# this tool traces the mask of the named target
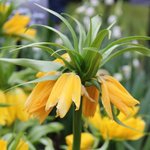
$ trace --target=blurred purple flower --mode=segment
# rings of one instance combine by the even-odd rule
[[[150,5],[150,0],[131,0],[131,3],[136,4],[137,4]]]

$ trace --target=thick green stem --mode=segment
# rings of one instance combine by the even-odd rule
[[[80,150],[81,137],[81,133],[82,121],[82,104],[80,105],[80,109],[77,111],[76,112],[74,108],[73,119],[73,145],[72,150]]]

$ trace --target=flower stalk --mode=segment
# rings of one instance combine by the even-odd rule
[[[80,150],[81,138],[81,134],[82,120],[82,96],[81,98],[81,102],[80,109],[76,111],[75,110],[74,108],[73,113],[73,145],[72,150]],[[75,108],[75,105],[74,106]]]

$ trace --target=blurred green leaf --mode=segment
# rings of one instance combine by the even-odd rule
[[[45,150],[55,150],[53,146],[53,143],[51,139],[49,138],[41,138],[40,140],[40,144],[41,142],[44,146],[45,144]]]
[[[17,65],[23,66],[24,67],[28,67],[33,69],[37,71],[47,72],[50,71],[58,70],[62,65],[62,64],[50,61],[45,61],[35,60],[22,58],[14,59],[4,58],[0,58],[0,61],[5,62],[11,63]]]
[[[55,133],[60,132],[63,128],[62,124],[54,122],[52,122],[50,123],[45,125],[41,125],[31,128],[31,129],[28,135],[28,139],[32,142],[35,142],[40,140],[41,137],[42,139],[42,137],[47,135],[49,133]]]

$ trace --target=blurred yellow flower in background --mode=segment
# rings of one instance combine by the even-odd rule
[[[81,133],[81,141],[80,150],[92,150],[92,147],[94,143],[94,138],[92,134],[88,133]],[[72,150],[73,138],[73,134],[66,136],[66,137],[65,140],[66,138],[67,150]]]
[[[104,75],[102,74],[99,79],[100,79],[102,91],[102,95],[101,97],[103,105],[108,115],[112,120],[113,118],[111,106],[111,103],[118,109],[127,116],[130,115],[131,109],[132,108],[137,104],[139,104],[139,101],[138,101],[130,95],[126,89],[114,78],[108,75]]]
[[[0,140],[0,149],[3,150],[7,150],[7,141],[3,140]]]
[[[10,125],[17,119],[21,120],[22,121],[27,121],[28,119],[28,114],[25,112],[24,107],[25,102],[27,98],[27,96],[24,91],[20,88],[17,88],[11,91],[7,92],[5,96],[6,96],[7,103],[11,105],[12,106],[10,106],[6,108],[8,112],[9,116],[7,117],[7,121],[6,119],[8,125]]]
[[[29,149],[29,145],[23,140],[22,139],[19,141],[19,145],[18,143],[16,150],[28,150]]]
[[[8,117],[8,112],[6,108],[7,107],[0,107],[0,125],[5,125],[6,123],[6,121]],[[6,104],[7,103],[6,98],[6,97],[3,91],[0,91],[0,103],[2,104]]]
[[[20,139],[19,143],[16,148],[16,150],[28,150],[29,148],[28,144],[24,141],[25,140]],[[8,145],[7,141],[3,140],[0,140],[0,150],[7,150],[7,143]]]
[[[1,91],[0,92],[0,103],[10,104],[10,106],[6,107],[0,107],[0,124],[3,125],[10,125],[17,119],[21,120],[22,121],[27,121],[28,119],[28,114],[25,112],[24,107],[25,102],[27,98],[27,96],[23,90],[19,88],[12,90],[6,93],[5,93]]]
[[[5,34],[12,35],[24,35],[32,37],[34,37],[36,33],[36,30],[34,29],[28,29],[27,31],[27,25],[29,24],[30,20],[31,19],[27,16],[23,15],[21,15],[17,13],[18,14],[16,14],[10,19],[6,22],[4,23],[3,28]]]
[[[137,117],[135,116],[137,112],[138,109],[136,108],[135,107],[131,113],[132,115],[129,117],[125,116],[121,111],[118,116],[118,117],[121,122],[129,127],[133,128],[131,129],[130,129],[121,125],[120,125],[113,120],[108,117],[102,117],[99,110],[98,108],[93,118],[89,118],[89,122],[96,128],[98,129],[104,139],[122,140],[136,140],[140,138],[144,135],[145,123],[143,119],[142,121],[142,118],[138,116]]]

